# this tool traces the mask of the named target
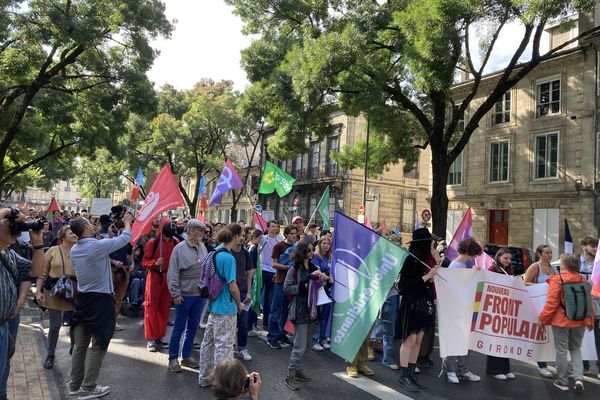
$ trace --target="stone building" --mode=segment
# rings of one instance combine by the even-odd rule
[[[356,118],[340,113],[332,115],[333,134],[320,141],[311,141],[308,145],[308,153],[299,155],[293,160],[281,161],[271,160],[296,179],[293,190],[287,197],[280,198],[276,195],[262,196],[260,201],[264,209],[283,223],[290,223],[293,216],[300,215],[307,222],[313,214],[325,188],[330,186],[330,217],[333,218],[334,210],[338,210],[357,219],[359,207],[362,203],[364,179],[364,169],[342,170],[331,156],[347,145],[352,146],[360,140],[366,138],[367,122],[365,118]],[[365,213],[374,228],[384,223],[391,232],[397,224],[405,239],[408,239],[415,225],[415,215],[429,208],[430,178],[430,153],[428,149],[423,151],[416,168],[405,174],[402,163],[390,166],[383,174],[375,179],[368,179]],[[318,212],[314,219],[318,224],[322,223]],[[294,205],[295,198],[298,205]]]
[[[19,206],[26,204],[28,208],[33,208],[43,210],[47,209],[52,198],[55,197],[60,208],[64,210],[80,212],[83,209],[88,209],[87,199],[82,198],[78,188],[69,181],[59,181],[53,185],[50,191],[35,187],[30,187],[23,193],[14,194],[8,200],[9,204]]]
[[[448,233],[453,232],[467,207],[472,207],[474,236],[482,242],[528,247],[533,249],[544,242],[552,246],[555,258],[563,251],[564,233],[564,220],[568,221],[576,250],[578,241],[585,236],[597,236],[598,218],[597,191],[597,168],[598,61],[597,38],[591,37],[569,46],[536,68],[508,92],[504,96],[487,115],[463,152],[452,166],[448,179],[448,194],[450,201],[448,216]],[[595,15],[571,18],[570,28],[553,24],[547,28],[551,49],[574,37],[600,22],[597,10]],[[473,110],[482,102],[500,76],[499,72],[490,74],[483,79],[478,97],[473,100],[469,108]],[[470,81],[465,81],[453,86],[453,99],[458,105],[468,92]],[[464,119],[468,121],[469,113],[467,109]]]

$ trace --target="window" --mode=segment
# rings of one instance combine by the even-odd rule
[[[463,153],[461,152],[452,164],[449,171],[448,176],[448,180],[447,185],[462,185],[463,157]]]
[[[493,109],[492,125],[496,125],[510,122],[511,100],[511,95],[510,91],[505,93],[502,97],[495,105]]]
[[[320,195],[316,194],[312,194],[308,196],[310,204],[308,212],[309,218],[312,216],[316,208],[317,203],[318,199],[316,198]]]
[[[313,171],[313,173],[315,173],[319,166],[320,150],[320,143],[318,142],[313,142],[311,145],[311,167]]]
[[[411,198],[403,198],[402,220],[402,224],[408,227],[415,227],[415,199]]]
[[[295,165],[295,176],[296,178],[300,178],[301,177],[302,165],[302,155],[298,155],[296,158]]]
[[[509,140],[499,141],[490,143],[490,157],[489,180],[491,182],[504,182],[508,181],[509,163]]]
[[[457,124],[456,131],[460,133],[464,131],[465,125],[465,116],[463,111],[463,114],[459,116]],[[458,113],[462,103],[455,103],[453,107],[453,108],[452,112],[453,118],[456,113]]]
[[[560,113],[560,78],[550,80],[543,82],[537,83],[536,96],[537,103],[536,114],[537,117],[541,117],[549,115],[554,115]]]
[[[558,132],[551,133],[535,136],[535,159],[534,163],[535,173],[535,179],[539,179],[556,178],[558,175]]]

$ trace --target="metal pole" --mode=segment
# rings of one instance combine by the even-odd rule
[[[368,172],[369,150],[370,127],[370,115],[367,115],[367,131],[366,142],[365,161],[364,174],[363,191],[362,204],[365,208],[365,216],[366,214],[366,204],[367,182]]]

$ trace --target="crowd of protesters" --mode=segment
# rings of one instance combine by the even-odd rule
[[[110,392],[109,387],[95,383],[114,331],[122,329],[117,321],[120,313],[143,311],[146,347],[149,352],[168,351],[167,368],[173,373],[182,373],[184,368],[198,370],[199,386],[211,386],[215,395],[236,398],[247,394],[256,399],[262,381],[257,373],[248,374],[237,358],[247,362],[254,359],[247,346],[249,336],[256,336],[261,325],[270,349],[292,348],[285,383],[290,390],[300,390],[300,383],[312,382],[301,361],[307,349],[319,352],[331,349],[328,328],[332,314],[332,303],[317,305],[316,298],[319,290],[332,299],[332,232],[310,224],[305,228],[303,218],[295,217],[290,225],[283,227],[275,220],[268,221],[265,232],[245,225],[244,221],[228,225],[184,218],[155,219],[150,232],[134,245],[130,245],[132,217],[129,213],[118,222],[107,216],[91,216],[84,210],[80,213],[55,211],[51,218],[43,218],[44,230],[30,233],[29,253],[25,257],[10,249],[17,237],[9,228],[10,218],[24,219],[41,217],[34,211],[23,212],[3,207],[0,211],[0,245],[4,249],[0,271],[0,391],[0,400],[6,399],[6,381],[10,368],[8,360],[9,338],[15,339],[19,313],[33,278],[36,284],[35,302],[49,315],[48,350],[43,367],[52,370],[60,327],[69,324],[72,358],[70,394],[86,399],[102,397]],[[393,287],[389,289],[378,319],[353,360],[346,360],[346,374],[351,377],[375,375],[367,362],[375,360],[375,351],[382,351],[382,365],[399,372],[399,386],[406,391],[415,392],[426,389],[418,374],[434,365],[432,358],[436,319],[434,278],[441,267],[446,243],[423,227],[414,231],[407,248],[413,256],[407,258]],[[590,372],[589,362],[582,361],[580,349],[584,328],[594,329],[597,349],[600,332],[597,317],[573,322],[560,313],[562,283],[589,279],[598,241],[589,236],[581,241],[581,256],[561,255],[559,268],[552,264],[552,249],[544,244],[537,248],[538,261],[527,268],[523,278],[526,284],[549,283],[548,301],[540,316],[541,323],[552,327],[555,339],[557,373],[553,374],[546,363],[538,363],[541,376],[555,378],[554,385],[561,390],[569,390],[567,356],[570,352],[576,391],[583,391],[583,375]],[[463,380],[476,382],[482,379],[468,368],[468,356],[445,358],[441,363],[447,381],[456,384]],[[203,264],[210,256],[224,287],[213,300],[203,298],[198,284]],[[467,268],[483,250],[474,239],[466,239],[458,245],[458,257],[450,262],[449,268]],[[485,374],[499,380],[516,379],[508,359],[488,356]],[[493,272],[514,275],[511,251],[503,247],[494,255]],[[262,281],[259,313],[251,306],[253,286]],[[390,239],[401,246],[401,237],[381,230]],[[593,290],[594,310],[600,310],[597,288]],[[202,342],[195,341],[198,326],[204,329]],[[174,325],[170,337],[166,337],[168,325]],[[193,357],[193,349],[199,349],[199,360]],[[172,322],[170,310],[175,308]]]

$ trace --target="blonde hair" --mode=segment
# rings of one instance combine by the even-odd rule
[[[66,226],[61,227],[57,234],[57,237],[62,241],[65,239],[67,232],[71,230],[71,227],[68,225],[64,225]]]

